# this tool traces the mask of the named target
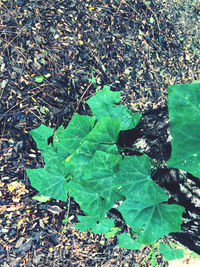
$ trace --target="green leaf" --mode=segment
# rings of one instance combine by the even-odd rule
[[[96,150],[99,150],[115,154],[119,154],[117,147],[112,143],[116,143],[120,129],[121,125],[119,119],[107,118],[103,118],[97,122],[95,126],[90,133],[86,136],[81,144],[74,152],[64,163],[66,169],[71,171],[73,175],[77,178],[82,176],[84,169],[92,158]]]
[[[135,127],[138,123],[141,117],[141,115],[137,113],[132,115],[131,114],[131,113],[126,106],[117,105],[113,104],[114,105],[102,103],[103,104],[96,108],[93,112],[93,113],[96,117],[98,120],[103,117],[119,118],[121,121],[121,130],[127,130],[135,128]]]
[[[42,151],[42,155],[44,159],[45,164],[49,165],[53,164],[58,161],[58,157],[59,157],[54,149],[51,144],[49,146],[48,143],[48,138],[53,135],[53,133],[54,129],[52,129],[42,124],[37,128],[31,131],[30,132],[31,136],[33,137],[36,142],[38,148]]]
[[[78,219],[80,223],[76,223],[75,228],[81,231],[82,232],[86,232],[84,231],[90,230],[94,227],[95,227],[97,223],[96,219],[95,219],[91,216],[78,216]]]
[[[100,218],[104,218],[108,210],[109,211],[114,205],[116,200],[122,200],[121,195],[117,194],[117,193],[112,195],[112,199],[110,199],[110,203],[104,199],[96,192],[91,188],[90,188],[85,185],[72,180],[67,183],[67,189],[69,193],[80,206],[83,211],[89,216],[92,216],[94,219],[99,220]]]
[[[45,147],[43,147],[42,154],[42,155],[44,159],[45,166],[52,166],[57,163],[58,159],[58,155],[57,154],[52,146],[53,145],[49,145]]]
[[[31,183],[31,186],[38,190],[40,193],[42,195],[54,198],[62,201],[66,201],[67,199],[67,192],[66,181],[63,175],[59,170],[54,167],[56,166],[47,166],[47,167],[39,169],[26,169],[26,171]]]
[[[88,216],[92,216],[94,219],[98,219],[105,215],[107,210],[104,202],[100,197],[99,194],[92,190],[92,189],[85,187],[78,183],[71,181],[70,180],[67,184],[67,188],[69,192],[70,196],[72,196],[77,203],[78,203],[81,208]]]
[[[151,3],[151,2],[152,1],[145,1],[145,5],[146,3],[149,7]]]
[[[26,169],[27,174],[30,180],[32,186],[39,191],[41,195],[50,197],[64,201],[66,201],[67,195],[66,182],[64,172],[64,170],[59,168],[59,163],[62,158],[57,154],[52,145],[48,145],[47,139],[52,135],[54,130],[45,126],[46,125],[41,125],[41,126],[31,131],[30,133],[36,142],[38,148],[42,150],[42,155],[44,158],[45,168],[37,169]],[[67,170],[66,173],[67,176]]]
[[[133,197],[136,202],[138,202],[150,204],[154,204],[169,200],[168,199],[167,195],[164,189],[155,184],[151,177],[151,164],[148,156],[144,155],[139,157],[137,156],[130,156],[132,157],[125,156],[120,167],[120,171],[116,174],[116,178],[112,184],[112,188],[116,189],[118,188],[120,193],[125,196],[129,198]]]
[[[74,227],[82,232],[89,230],[94,233],[97,234],[105,234],[110,230],[108,229],[112,228],[114,224],[114,220],[113,219],[103,218],[99,221],[95,221],[97,220],[90,216],[78,216],[78,220],[81,222],[74,225],[76,226]]]
[[[163,255],[165,260],[168,261],[178,259],[180,259],[184,257],[184,253],[183,249],[173,249],[168,246],[168,245],[161,243],[159,245],[159,252]]]
[[[120,230],[120,228],[116,227],[111,227],[107,233],[105,233],[105,238],[109,238],[117,234]]]
[[[78,148],[81,143],[83,139],[92,129],[94,127],[95,117],[87,116],[83,116],[76,113],[68,125],[66,129],[65,129],[61,126],[56,132],[54,136],[54,140],[53,143],[58,152],[58,154],[66,155],[71,154]]]
[[[116,195],[113,191],[111,187],[114,179],[115,179],[115,174],[118,170],[122,159],[120,155],[115,155],[108,153],[100,151],[96,151],[92,159],[84,170],[82,179],[81,180],[82,185],[87,186],[85,187],[91,188],[110,203],[114,203]]]
[[[100,108],[99,107],[103,104],[111,104],[118,103],[120,100],[120,92],[117,92],[111,91],[109,86],[104,86],[103,90],[96,92],[95,95],[85,102],[89,105],[94,115],[96,113],[95,110]]]
[[[31,198],[40,202],[46,202],[51,198],[43,195],[36,195]]]
[[[38,83],[42,83],[44,79],[44,76],[40,75],[42,76],[37,76],[35,77],[35,81]]]
[[[91,231],[96,234],[106,234],[109,230],[111,228],[114,226],[114,219],[102,218],[104,219],[102,219],[96,223],[98,224],[95,225],[95,227],[93,227]]]
[[[116,145],[97,144],[92,142],[84,141],[79,147],[71,156],[67,158],[63,164],[64,164],[66,169],[69,170],[70,170],[74,177],[78,178],[82,176],[84,170],[92,158],[95,152],[98,150],[114,154],[115,155],[119,155],[119,152]]]
[[[124,233],[122,234],[121,234],[117,236],[118,242],[118,247],[128,249],[139,250],[142,245],[142,244],[138,242],[125,233]]]
[[[151,15],[150,19],[150,23],[153,24],[154,24],[155,21],[153,17]]]
[[[82,175],[84,170],[87,165],[92,158],[94,153],[95,153],[96,149],[98,149],[98,145],[97,144],[86,141],[84,141],[75,151],[72,155],[67,158],[63,163],[66,169],[70,171],[76,179],[83,176]]]
[[[40,106],[40,111],[42,114],[46,114],[46,112],[43,106]]]
[[[126,199],[118,208],[126,222],[134,231],[139,233],[138,240],[140,243],[147,244],[151,244],[157,239],[163,236],[172,232],[181,232],[182,215],[184,208],[180,206],[176,205],[172,205],[158,204],[155,205],[139,203],[131,199]],[[132,197],[134,200],[134,195]]]
[[[195,176],[200,178],[200,117],[200,83],[194,83],[192,84],[180,84],[174,85],[169,87],[168,92],[168,104],[170,124],[170,129],[172,137],[171,146],[172,144],[172,150],[171,157],[168,162],[168,166],[174,168],[178,168],[185,171],[190,173]]]
[[[52,129],[42,124],[43,125],[41,125],[37,128],[33,130],[30,131],[31,136],[33,137],[36,142],[37,146],[40,150],[42,150],[48,146],[48,138],[53,135],[54,129]]]
[[[93,75],[91,80],[90,78],[89,81],[90,82],[94,84],[95,84],[95,77]]]
[[[101,118],[96,124],[94,128],[92,130],[85,138],[86,141],[97,143],[116,143],[118,138],[119,133],[121,129],[121,124],[120,119],[114,118]]]

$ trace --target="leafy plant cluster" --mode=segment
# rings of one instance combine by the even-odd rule
[[[44,157],[45,167],[40,169],[26,169],[31,185],[39,191],[41,195],[50,197],[66,202],[68,194],[78,203],[86,216],[78,216],[79,223],[75,227],[81,231],[89,230],[95,233],[102,233],[108,238],[115,235],[118,240],[118,246],[127,249],[140,249],[142,244],[153,244],[156,240],[169,233],[181,231],[182,215],[184,208],[178,205],[168,204],[167,193],[152,180],[152,166],[150,158],[146,155],[138,156],[126,156],[121,153],[117,143],[120,131],[134,129],[142,116],[136,112],[133,116],[126,106],[119,105],[120,93],[111,91],[109,85],[100,90],[86,102],[92,111],[93,116],[80,115],[76,113],[65,130],[61,125],[53,136],[53,145],[47,143],[48,138],[53,135],[54,130],[43,125],[30,132],[36,142]],[[179,168],[189,172],[196,176],[200,177],[200,132],[196,130],[200,128],[200,84],[175,85],[170,87],[168,100],[172,139],[172,155],[168,163],[168,167]],[[116,202],[121,204],[116,208],[121,214],[125,223],[131,228],[131,234],[121,233],[120,228],[116,227],[114,219],[108,218],[107,214]],[[183,256],[182,252],[173,250],[160,243],[160,251],[165,255],[167,260]]]

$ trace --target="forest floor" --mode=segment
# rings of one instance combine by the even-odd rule
[[[167,105],[167,89],[170,85],[178,83],[189,83],[200,79],[200,27],[200,3],[196,0],[169,0],[165,1],[153,0],[149,1],[141,0],[55,0],[0,0],[0,161],[0,266],[7,266],[98,266],[151,266],[151,257],[147,258],[151,250],[151,246],[144,247],[139,251],[131,251],[116,247],[116,238],[105,239],[103,235],[94,235],[89,232],[81,233],[74,228],[78,215],[83,213],[75,202],[70,202],[70,210],[66,233],[61,233],[64,226],[63,220],[67,212],[67,202],[60,202],[52,199],[45,203],[40,203],[31,198],[38,193],[31,185],[25,171],[26,167],[37,168],[42,161],[29,131],[43,124],[56,129],[62,124],[66,126],[76,111],[82,114],[87,114],[88,108],[85,102],[97,90],[88,80],[94,76],[99,90],[105,84],[110,86],[112,90],[122,90],[121,102],[134,111],[142,113]],[[159,253],[156,258],[157,266],[169,266]],[[34,77],[43,76],[43,81],[39,84]]]

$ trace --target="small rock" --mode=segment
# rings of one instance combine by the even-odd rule
[[[4,89],[6,86],[8,82],[8,80],[3,80],[1,84],[1,88]]]
[[[2,63],[1,66],[1,72],[3,72],[5,68],[5,63]]]
[[[17,77],[17,73],[16,72],[12,72],[10,75],[11,79],[15,79]]]
[[[0,64],[4,63],[3,62],[3,58],[4,57],[0,56]]]

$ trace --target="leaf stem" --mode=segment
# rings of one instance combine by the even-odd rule
[[[66,233],[66,228],[68,221],[69,216],[70,202],[70,196],[68,192],[68,200],[67,209],[67,213],[66,217],[63,221],[65,224],[61,232],[61,234]]]
[[[117,143],[114,142],[102,142],[99,144],[105,144],[112,145]]]

